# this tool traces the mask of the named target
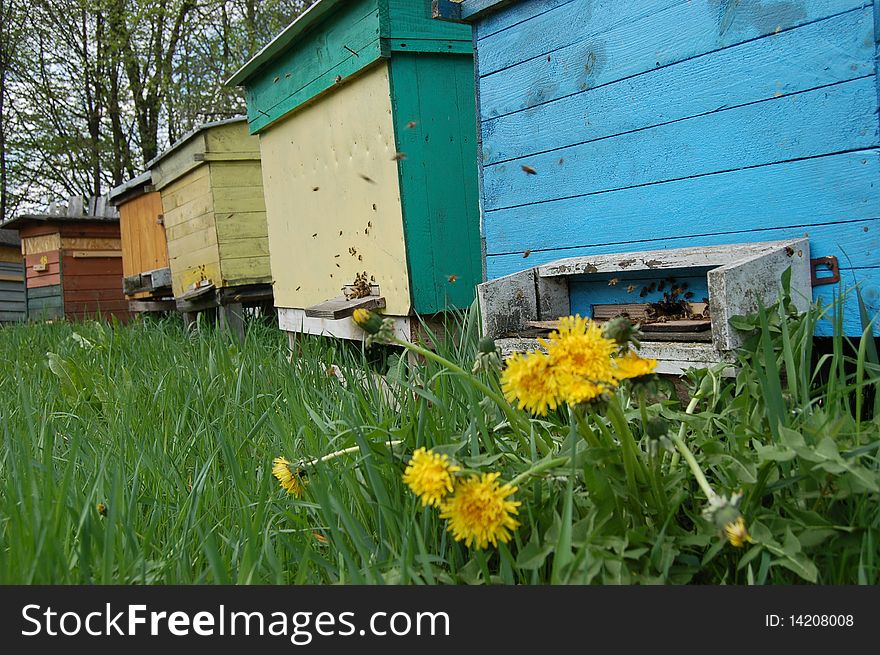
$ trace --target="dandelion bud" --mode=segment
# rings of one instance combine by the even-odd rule
[[[628,349],[631,345],[635,347],[639,347],[642,335],[638,325],[634,325],[629,318],[623,316],[619,316],[605,323],[602,335],[606,338],[614,341],[624,350]]]
[[[478,342],[478,352],[486,354],[492,354],[496,352],[496,347],[495,343],[494,338],[487,336],[481,338]]]
[[[355,309],[353,313],[353,321],[366,332],[371,335],[374,335],[378,333],[382,327],[383,320],[378,314],[364,309]]]

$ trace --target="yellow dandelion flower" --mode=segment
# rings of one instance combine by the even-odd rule
[[[616,380],[620,380],[636,378],[652,374],[656,367],[656,360],[642,358],[632,352],[628,352],[626,355],[613,359],[613,374]]]
[[[753,539],[747,530],[744,519],[741,515],[734,521],[727,523],[724,527],[724,533],[729,543],[736,548],[742,548],[747,543],[755,543]]]
[[[449,520],[448,528],[456,541],[463,541],[467,547],[486,548],[490,543],[496,547],[498,542],[507,543],[511,537],[511,531],[516,529],[520,523],[513,517],[518,513],[520,502],[507,499],[518,489],[508,484],[499,484],[497,480],[500,474],[496,472],[473,476],[457,483],[454,493],[442,503],[440,517]]]
[[[275,457],[273,461],[272,475],[280,482],[281,487],[285,489],[288,493],[298,498],[303,496],[304,488],[303,482],[298,471],[291,469],[291,462],[283,457]]]
[[[507,365],[501,376],[502,391],[507,399],[521,410],[525,409],[536,415],[545,416],[548,410],[556,409],[559,403],[557,381],[553,371],[550,358],[539,350],[524,355],[516,352],[507,361]]]
[[[613,389],[616,384],[612,366],[612,358],[618,347],[614,341],[603,336],[602,328],[592,321],[577,316],[560,319],[558,330],[552,333],[547,341],[542,340],[543,345],[547,348],[562,399],[572,405],[592,400],[604,393]]]
[[[460,470],[459,466],[451,465],[448,455],[435,453],[419,447],[414,453],[403,475],[403,480],[416,495],[420,497],[424,506],[431,506],[438,507],[445,496],[452,492],[454,488],[454,473]]]

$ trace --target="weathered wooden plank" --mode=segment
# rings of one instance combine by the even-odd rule
[[[51,234],[26,237],[22,238],[22,254],[29,255],[59,250],[61,247],[61,237],[60,233],[56,232]]]
[[[129,302],[129,311],[133,313],[168,312],[176,311],[176,304],[174,300],[134,300]]]
[[[151,175],[155,188],[164,192],[166,187],[177,182],[202,165],[196,158],[196,154],[203,154],[206,150],[205,132],[200,132],[193,135],[183,143],[175,146],[174,151],[151,165]]]
[[[863,0],[803,0],[796,9],[792,5],[751,0],[722,4],[708,0],[681,2],[677,0],[652,0],[648,2],[628,3],[607,0],[592,12],[578,11],[579,2],[564,6],[481,41],[479,57],[480,75],[481,117],[491,117],[510,113],[595,87],[760,37],[769,35],[863,6]],[[572,31],[571,24],[581,25]]]
[[[123,296],[121,280],[121,276],[118,277],[110,276],[106,275],[81,275],[69,277],[64,277],[63,285],[65,293],[69,291],[106,290],[104,289],[118,290],[119,296]]]
[[[193,265],[186,265],[182,262],[177,262],[172,258],[171,263],[173,284],[172,289],[175,296],[179,295],[190,289],[193,285],[205,280],[215,282],[219,284],[221,280],[220,267],[219,261],[213,261],[206,263],[196,263]],[[200,261],[197,253],[193,260],[195,263]],[[202,262],[207,261],[202,258]]]
[[[121,292],[122,286],[122,270],[120,258],[116,257],[86,258],[76,258],[66,255],[62,259],[62,267],[65,279],[71,276],[88,275],[106,275],[113,278]]]
[[[305,316],[312,318],[319,318],[331,320],[337,320],[351,316],[357,308],[366,310],[375,309],[383,309],[385,306],[385,299],[381,297],[371,296],[355,299],[348,299],[344,295],[336,298],[305,308]]]
[[[799,226],[810,233],[819,224],[880,218],[880,198],[872,186],[880,176],[880,155],[876,150],[862,153],[849,153],[732,172],[588,196],[554,201],[503,210],[484,212],[484,227],[489,255],[534,251],[523,265],[536,258],[552,259],[566,256],[565,249],[576,247],[595,247],[599,253],[639,249],[625,244],[643,241],[649,250],[658,247],[648,242],[683,239],[696,233],[701,235],[758,230],[786,226],[793,232]],[[812,235],[813,239],[828,237],[829,241],[820,245],[816,252],[833,255],[833,240],[840,240],[845,233],[857,236],[857,241],[841,241],[851,256],[858,259],[866,258],[877,245],[874,238],[877,231],[870,222],[840,233],[826,231]],[[782,237],[772,235],[766,239],[750,237],[739,240],[774,240]],[[862,249],[858,243],[866,237],[872,241]],[[545,255],[542,251],[558,250],[558,254]]]
[[[536,292],[536,277],[534,269],[529,268],[524,270],[480,284],[477,290],[484,334],[497,338],[521,329],[529,321],[540,320]]]
[[[0,276],[0,282],[25,282],[25,277],[23,274],[17,275],[2,273]]]
[[[162,190],[161,197],[164,211],[167,215],[173,210],[195,199],[210,194],[211,190],[210,175],[210,166],[201,166]]]
[[[56,285],[57,286],[52,286],[36,288],[29,288],[27,292],[28,300],[42,298],[57,296],[60,297],[61,292],[60,287]]]
[[[573,2],[575,0],[521,0],[501,7],[498,11],[491,12],[481,17],[473,23],[473,30],[476,39],[481,40],[491,35],[523,23],[560,6]]]
[[[244,122],[233,122],[211,127],[205,131],[205,135],[207,151],[203,156],[204,160],[210,161],[215,160],[230,160],[243,158],[259,160],[260,155],[259,142],[258,138],[250,135]]]
[[[122,258],[123,255],[121,250],[74,250],[69,252],[70,256],[76,259],[112,258]]]
[[[290,47],[249,80],[246,96],[251,133],[255,133],[292,110],[335,85],[337,76],[348,78],[372,63],[381,56],[379,9],[377,0],[356,0],[346,4],[324,19],[298,40],[295,47]]]
[[[250,161],[246,162],[214,162],[210,163],[212,189],[231,187],[235,188],[262,185],[262,179],[261,168],[258,162]]]
[[[716,246],[725,244],[790,239],[809,237],[814,256],[836,255],[843,264],[849,256],[857,266],[875,266],[880,264],[880,219],[872,219],[864,221],[778,228],[767,230],[752,230],[688,236],[671,235],[667,238],[658,238],[627,243],[613,242],[608,244],[533,252],[525,261],[521,254],[487,255],[487,269],[489,278],[498,277],[520,270],[525,266],[536,266],[562,258],[582,256],[595,256],[623,252],[692,246]]]
[[[218,214],[228,214],[234,212],[265,212],[265,202],[262,184],[250,186],[217,187],[212,190],[214,201],[214,211]]]
[[[419,47],[419,42],[432,40],[439,41],[463,41],[467,43],[469,49],[472,41],[471,28],[465,25],[457,25],[447,22],[432,19],[432,0],[385,0],[389,14],[390,22],[389,28],[383,31],[383,36],[392,40],[403,40],[410,41],[409,47],[414,51],[423,52]]]
[[[228,239],[219,243],[219,249],[221,262],[229,259],[269,257],[269,245],[267,237],[260,237],[256,238],[250,238]]]
[[[62,298],[60,294],[60,289],[56,288],[57,292],[56,295],[41,297],[29,297],[27,302],[29,309],[36,310],[51,308],[61,308],[63,305]]]
[[[482,124],[483,160],[486,165],[607,137],[741,105],[874,74],[874,56],[872,8],[867,7],[738,46],[708,53],[673,66],[664,67],[539,105],[531,109],[484,120]],[[829,49],[836,54],[828,57]]]
[[[40,274],[33,277],[29,276],[27,282],[28,289],[59,285],[61,284],[61,273],[48,273],[46,274]]]
[[[260,257],[234,258],[226,258],[221,261],[222,282],[223,286],[235,286],[272,281],[268,256]]]
[[[20,290],[10,291],[0,289],[0,303],[5,303],[3,304],[22,302],[23,304],[25,297],[24,288],[23,286]]]
[[[16,311],[6,311],[0,306],[0,322],[8,323],[12,323],[26,320],[27,316],[26,312]]]
[[[708,272],[710,314],[714,322],[713,341],[718,350],[732,350],[742,345],[742,335],[729,324],[733,316],[749,314],[758,311],[760,306],[767,306],[776,301],[779,295],[780,280],[785,271],[790,270],[791,295],[792,303],[802,312],[809,308],[811,297],[810,243],[805,238],[796,243],[765,254],[757,254],[749,258],[733,262]]]
[[[705,246],[660,250],[625,252],[603,255],[572,257],[555,261],[538,267],[537,274],[542,277],[582,275],[639,271],[662,271],[723,266],[785,247],[790,250],[789,257],[805,258],[803,253],[798,253],[796,248],[802,245],[800,241],[791,240],[787,242],[761,242],[741,243],[719,246]]]
[[[352,320],[330,321],[325,319],[311,318],[305,316],[304,310],[295,308],[286,308],[278,308],[279,328],[290,333],[312,334],[359,341],[366,340],[367,334]],[[394,334],[401,338],[409,340],[414,337],[413,321],[408,317],[400,317],[392,316]],[[296,335],[291,334],[291,339]]]
[[[391,62],[392,101],[399,149],[407,155],[398,164],[410,280],[414,310],[425,315],[451,308],[465,308],[473,302],[475,285],[482,279],[476,158],[475,112],[472,82],[472,62],[470,58],[438,55],[398,55]],[[410,121],[416,121],[414,128],[407,127]]]
[[[725,171],[872,147],[878,143],[877,92],[874,78],[864,78],[816,90],[702,116],[487,167],[483,171],[484,207],[489,210],[569,196],[607,191]],[[522,165],[527,165],[538,172],[526,181]]]
[[[222,243],[232,240],[254,238],[258,239],[267,237],[268,229],[264,212],[245,212],[243,213],[230,213],[216,214],[216,227],[218,235],[218,241]]]
[[[64,289],[64,298],[65,302],[71,301],[76,302],[99,301],[111,301],[115,302],[123,299],[122,295],[117,287],[102,289],[86,289],[74,290]]]
[[[182,213],[178,214],[174,224],[166,225],[166,237],[169,244],[173,244],[177,241],[195,233],[205,231],[214,231],[216,226],[215,215],[212,211],[208,211],[204,213],[187,215]],[[176,250],[174,245],[169,245],[169,250],[173,252]]]

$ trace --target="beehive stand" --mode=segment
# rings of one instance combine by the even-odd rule
[[[558,318],[574,313],[592,317],[596,306],[590,300],[592,283],[592,295],[602,301],[602,308],[607,311],[608,281],[626,273],[661,280],[672,273],[683,278],[704,275],[707,282],[711,338],[708,342],[682,328],[673,340],[652,340],[649,332],[638,351],[642,356],[658,359],[658,373],[677,374],[689,368],[734,362],[734,350],[741,345],[743,337],[728,323],[731,317],[755,312],[762,302],[765,306],[777,300],[782,273],[791,268],[791,298],[799,309],[806,309],[810,302],[812,281],[808,239],[784,241],[751,243],[723,246],[646,251],[561,259],[481,284],[478,291],[484,333],[496,339],[504,354],[538,349],[537,332],[547,331]],[[618,282],[612,286],[618,296],[626,298],[625,284]],[[572,292],[575,286],[584,290],[573,303]],[[621,303],[621,313],[627,304]]]

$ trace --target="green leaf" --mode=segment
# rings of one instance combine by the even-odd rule
[[[517,567],[527,570],[536,570],[543,566],[547,557],[553,550],[552,544],[548,543],[541,545],[531,540],[518,554],[516,560]]]

